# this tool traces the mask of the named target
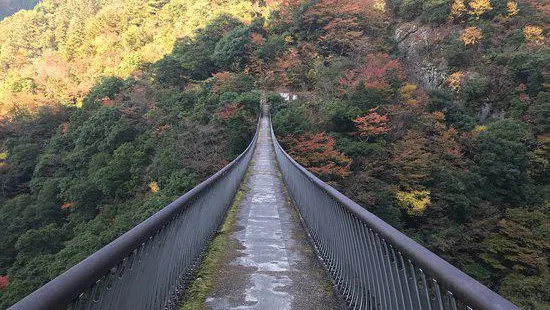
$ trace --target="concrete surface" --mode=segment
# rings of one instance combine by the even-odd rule
[[[343,309],[343,304],[339,298],[334,295],[328,276],[312,249],[296,212],[289,200],[288,194],[279,173],[269,130],[269,119],[264,117],[261,122],[260,133],[249,171],[246,187],[246,192],[237,212],[237,218],[232,228],[232,234],[211,294],[204,303],[210,309],[251,309],[274,310],[296,309],[305,310]]]

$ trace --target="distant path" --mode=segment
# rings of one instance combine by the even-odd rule
[[[245,195],[239,207],[236,220],[233,225],[231,239],[219,272],[214,281],[214,288],[210,296],[206,301],[206,306],[211,309],[247,309],[278,310],[293,309],[308,310],[341,309],[342,305],[332,292],[331,284],[325,271],[318,260],[301,225],[298,215],[289,202],[288,195],[278,169],[269,129],[269,119],[265,116],[261,121],[260,133],[249,171]]]

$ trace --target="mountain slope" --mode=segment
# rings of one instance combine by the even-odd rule
[[[239,1],[226,3],[219,1],[152,0],[148,1],[78,1],[72,0],[60,1],[46,0],[37,5],[32,11],[24,11],[12,18],[0,22],[0,115],[19,108],[34,109],[38,106],[54,103],[79,104],[97,80],[103,75],[114,75],[125,78],[148,63],[159,60],[162,56],[170,52],[177,38],[192,35],[197,28],[205,26],[208,21],[222,14],[228,14],[244,20],[250,21],[252,14],[252,1]]]
[[[250,2],[233,2],[213,7],[210,2],[188,1],[151,1],[103,2],[103,7],[91,1],[44,1],[34,11],[21,13],[1,23],[0,28],[22,31],[30,37],[0,35],[3,39],[2,55],[14,60],[3,64],[9,68],[2,81],[16,87],[6,93],[14,108],[0,120],[0,225],[5,229],[0,241],[0,308],[4,309],[128,230],[224,166],[245,148],[253,134],[260,97],[251,77],[242,74],[234,84],[225,85],[211,75],[220,68],[213,60],[204,72],[206,62],[194,62],[198,56],[210,58],[220,40],[234,29],[239,29],[252,13]],[[76,52],[72,58],[63,58],[60,53],[68,46],[67,40],[49,41],[40,34],[63,28],[66,21],[77,20],[84,24],[99,17],[94,13],[108,15],[115,28],[105,28],[87,37],[101,50],[89,49],[91,42],[82,39],[72,47],[87,46],[85,59]],[[72,82],[83,88],[82,98],[66,101],[47,97],[46,93],[65,97]],[[156,60],[151,63],[123,63],[131,50]],[[160,34],[129,39],[130,32],[146,30]],[[99,75],[116,72],[122,67],[129,72],[124,77]],[[88,77],[73,75],[78,68],[92,73]],[[197,72],[197,77],[189,78],[187,72]],[[6,52],[15,47],[22,53]],[[137,14],[147,6],[144,17]],[[176,41],[176,33],[189,33],[180,37]],[[14,74],[23,80],[13,81]],[[225,59],[224,53],[219,52],[218,57]],[[189,43],[196,47],[192,52]],[[111,56],[112,62],[104,61]]]
[[[288,44],[270,68],[280,84],[298,95],[299,100],[278,105],[274,112],[274,126],[289,152],[304,165],[388,222],[402,230],[461,269],[526,309],[547,309],[550,305],[550,279],[548,255],[550,188],[549,172],[550,46],[548,38],[550,27],[550,5],[544,1],[450,0],[335,1],[321,0],[297,6],[287,3],[276,28]]]
[[[63,1],[45,1],[31,12],[22,12],[0,23],[0,66],[0,102],[5,116],[0,130],[1,224],[8,236],[0,239],[0,292],[1,305],[9,304],[92,252],[222,165],[245,145],[253,126],[253,117],[262,91],[266,91],[273,108],[273,123],[280,140],[291,155],[313,172],[397,228],[525,309],[547,309],[550,304],[550,242],[550,138],[550,91],[549,4],[538,0],[418,0],[218,1],[183,0],[161,1]],[[289,93],[298,100],[284,101],[279,92]],[[197,137],[210,138],[203,143]]]

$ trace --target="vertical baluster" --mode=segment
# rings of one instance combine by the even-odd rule
[[[401,252],[398,251],[398,255],[400,260],[401,266],[403,267],[402,272],[403,270],[403,277],[406,289],[406,293],[408,304],[408,309],[414,309],[409,282],[409,278],[407,274],[407,268],[404,262],[403,256]]]
[[[372,281],[374,285],[374,296],[375,294],[374,303],[374,308],[378,308],[378,304],[380,307],[385,306],[385,301],[383,296],[381,280],[380,275],[380,271],[377,264],[377,259],[374,253],[373,235],[372,231],[369,227],[366,231],[367,247],[367,252],[369,257],[371,269],[370,270],[373,279]]]
[[[399,296],[402,305],[402,309],[406,309],[405,299],[403,291],[403,288],[400,277],[399,262],[396,257],[395,252],[392,246],[390,245],[391,254],[394,261],[395,271],[395,276],[393,277],[396,277],[398,283],[396,284],[397,288],[397,292]]]
[[[358,309],[366,309],[367,305],[367,295],[368,289],[366,267],[365,265],[367,262],[364,256],[364,246],[363,241],[361,233],[362,227],[361,222],[358,218],[354,217],[353,218],[354,238],[356,246],[356,265],[358,269],[359,280]]]
[[[178,263],[176,262],[180,259],[176,255],[177,252],[175,246],[174,248],[174,243],[176,243],[176,235],[174,234],[175,228],[172,220],[166,224],[167,230],[166,235],[168,240],[172,240],[169,245],[167,243],[164,247],[164,252],[163,256],[167,256],[169,260],[169,266],[165,266],[168,270],[166,280],[167,280],[164,284],[164,301],[165,307],[173,304],[176,298],[175,293],[175,288],[178,275],[177,270]]]
[[[73,310],[79,310],[83,309],[85,301],[84,293],[81,293],[76,299],[74,302]]]
[[[424,290],[424,294],[427,304],[428,310],[431,310],[432,308],[431,303],[431,299],[429,295],[429,290],[425,275],[422,269],[419,269],[421,277],[422,285]]]
[[[387,296],[387,290],[385,286],[385,280],[383,275],[381,259],[380,258],[381,253],[379,252],[378,241],[378,235],[371,230],[372,242],[372,247],[373,257],[375,258],[377,277],[379,280],[379,285],[380,283],[379,290],[380,296],[382,297],[383,305],[384,303],[383,309],[390,309],[391,305],[389,300]]]
[[[149,257],[151,256],[152,238],[147,238],[143,251],[141,269],[141,273],[140,278],[149,280],[149,274],[150,268],[148,268],[149,262]],[[148,307],[149,303],[149,293],[148,295],[149,290],[146,290],[145,285],[139,285],[138,288],[138,297],[139,301],[138,306],[143,307]]]
[[[352,251],[350,254],[350,260],[353,267],[353,271],[352,275],[353,279],[353,289],[354,293],[352,297],[354,305],[354,309],[362,309],[363,289],[361,280],[362,276],[361,267],[361,262],[357,259],[359,259],[359,250],[358,237],[356,229],[356,217],[350,214],[348,217],[348,223],[350,231],[350,240],[352,247]]]
[[[392,290],[390,282],[390,276],[387,269],[387,259],[383,249],[384,248],[385,240],[376,233],[377,238],[377,242],[376,244],[378,248],[379,257],[381,269],[385,286],[385,293],[387,297],[388,301],[389,309],[394,309],[394,306],[395,300],[392,295]]]
[[[92,301],[95,305],[95,309],[96,308],[101,304],[102,298],[103,298],[105,294],[104,290],[105,282],[105,276],[101,277],[98,281],[97,280],[94,286],[94,290],[92,294]]]
[[[390,288],[392,290],[393,294],[392,298],[394,305],[394,309],[400,309],[399,304],[399,300],[397,292],[397,288],[395,282],[393,273],[392,268],[391,256],[386,242],[384,242],[384,247],[386,254],[387,258],[385,260],[387,267],[387,277],[389,278]]]
[[[115,267],[114,267],[109,270],[109,272],[106,276],[105,289],[105,295],[102,302],[105,306],[106,307],[112,307],[111,300],[112,302],[113,296],[113,288],[115,284],[116,272]]]
[[[341,219],[338,213],[338,211],[333,201],[331,199],[331,206],[330,210],[332,211],[333,216],[333,220],[335,223],[332,237],[330,241],[330,251],[332,252],[334,260],[333,263],[333,272],[337,287],[341,288],[342,280],[343,282],[341,273],[342,269],[340,265],[340,259],[341,247],[342,243],[336,241],[340,238],[339,230],[340,230],[342,226]]]
[[[317,222],[315,228],[317,229],[319,238],[318,237],[318,242],[323,245],[324,250],[325,248],[326,258],[328,263],[328,267],[334,278],[336,280],[336,275],[334,271],[336,259],[336,254],[332,243],[332,239],[335,238],[337,228],[339,228],[335,222],[334,225],[330,225],[329,229],[321,229],[324,223],[327,223],[333,219],[335,215],[335,211],[332,207],[332,204],[325,202],[323,209],[324,217],[322,221]],[[321,193],[317,191],[313,194],[318,197]]]
[[[452,292],[448,291],[447,290],[447,295],[449,300],[450,308],[450,310],[457,310],[457,306],[456,301]]]
[[[92,296],[93,286],[87,289],[83,295],[84,296],[85,296],[83,300],[84,301],[82,309],[86,310],[90,310],[93,305]]]
[[[338,263],[339,285],[341,286],[343,295],[346,295],[347,283],[347,270],[346,270],[344,254],[346,250],[346,242],[344,241],[345,237],[343,233],[345,229],[345,224],[344,219],[342,215],[343,211],[339,205],[333,200],[332,201],[336,211],[338,221],[337,238],[335,238],[334,243],[336,246],[335,251],[338,257]]]
[[[411,271],[413,283],[414,292],[415,300],[417,303],[417,307],[414,309],[422,309],[422,305],[421,300],[420,293],[418,289],[418,280],[416,276],[416,269],[412,263],[411,260],[408,260],[409,266]]]
[[[132,270],[132,274],[134,279],[138,279],[141,273],[141,258],[143,251],[143,245],[142,243],[135,251],[135,253],[133,263],[131,268]],[[133,297],[135,298],[131,298],[130,310],[131,309],[136,309],[138,306],[137,299],[139,298]],[[131,296],[138,296],[136,293],[136,286],[133,286],[130,292]]]
[[[434,279],[432,279],[434,287],[436,300],[438,306],[440,310],[444,310],[443,303],[441,295],[440,288],[438,282]]]
[[[373,298],[375,295],[374,276],[372,273],[373,266],[372,264],[373,262],[369,255],[368,246],[369,248],[368,240],[366,235],[368,228],[358,219],[358,224],[360,235],[359,239],[362,245],[361,254],[361,261],[365,262],[362,264],[364,272],[363,275],[363,279],[366,292],[365,293],[366,304],[368,307],[368,309],[373,309],[374,305]]]
[[[336,204],[340,207],[342,220],[344,225],[342,231],[343,249],[342,256],[344,265],[343,266],[344,272],[346,277],[345,281],[347,289],[347,298],[352,304],[355,287],[355,276],[354,278],[355,267],[353,264],[353,259],[351,258],[353,247],[353,238],[350,233],[351,227],[349,220],[351,216],[339,203]]]

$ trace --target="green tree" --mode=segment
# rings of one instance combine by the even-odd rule
[[[166,56],[157,62],[152,66],[153,76],[155,82],[161,85],[166,86],[177,86],[183,88],[185,84],[184,83],[183,69],[178,61],[174,57],[170,56]]]
[[[249,43],[250,45],[250,29],[246,26],[241,26],[227,33],[217,44],[212,55],[212,59],[217,65],[223,69],[237,71],[243,69],[247,62],[246,56],[246,48]]]
[[[97,104],[97,100],[106,99],[114,99],[114,96],[119,93],[122,88],[124,84],[123,80],[119,78],[114,76],[109,76],[111,77],[106,77],[102,78],[98,84],[90,90],[90,92],[85,102],[85,107],[87,106],[91,107]]]
[[[311,129],[310,121],[305,117],[305,108],[298,103],[300,102],[290,102],[283,105],[279,106],[273,118],[273,125],[276,129],[276,133],[279,135],[299,135],[303,134]]]
[[[422,6],[422,19],[428,22],[435,23],[442,23],[447,21],[449,14],[451,10],[451,4],[454,0],[430,0],[425,2]]]
[[[550,92],[539,92],[534,102],[534,107],[531,116],[533,120],[535,133],[539,134],[550,133]]]
[[[62,241],[68,237],[65,232],[54,224],[50,224],[39,229],[29,229],[17,239],[15,246],[18,251],[20,256],[18,259],[31,259],[35,256],[45,254],[54,254],[62,248]]]
[[[195,39],[185,38],[178,41],[173,50],[173,57],[179,62],[183,69],[185,75],[193,79],[205,79],[218,70],[218,66],[212,56],[218,43],[228,31],[230,31],[243,24],[240,21],[228,15],[222,15],[210,23],[203,29],[198,30]]]
[[[525,125],[521,122],[509,119],[501,120],[488,125],[487,131],[481,133],[478,138],[478,150],[474,156],[478,172],[483,179],[483,194],[486,199],[501,204],[512,204],[525,200],[526,188],[528,181],[526,173],[527,165],[527,157],[526,132]]]
[[[489,235],[484,242],[488,249],[487,253],[481,255],[482,259],[495,270],[500,282],[501,291],[512,299],[517,305],[526,309],[544,309],[550,306],[550,298],[547,293],[546,289],[550,283],[549,264],[547,254],[550,249],[550,218],[548,214],[548,204],[544,207],[539,207],[531,210],[524,208],[508,209],[504,218],[498,222],[497,230]]]

